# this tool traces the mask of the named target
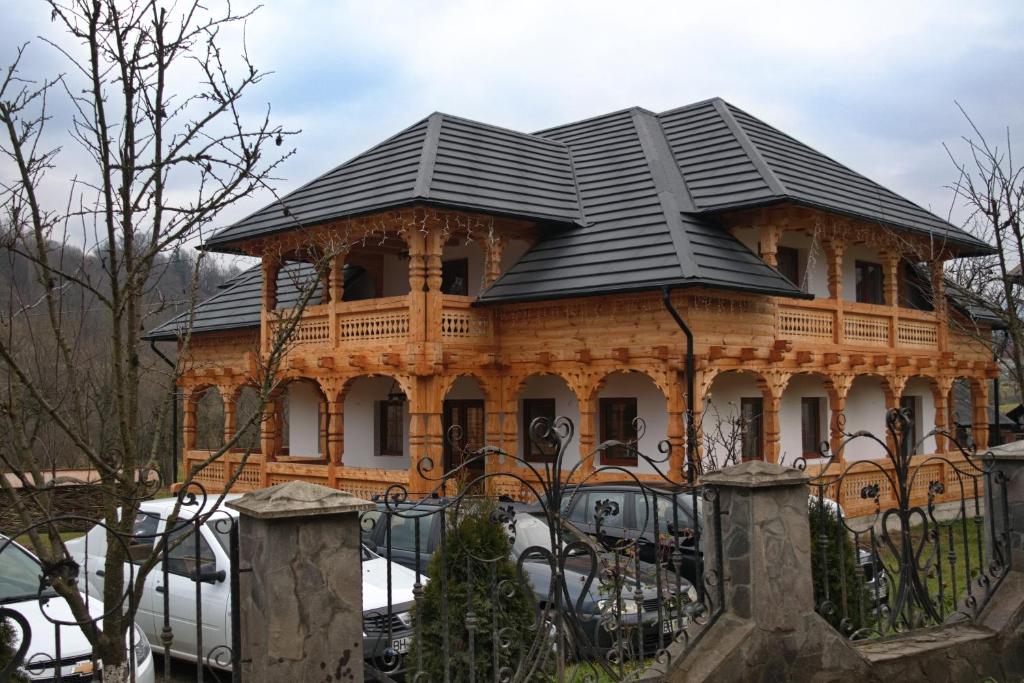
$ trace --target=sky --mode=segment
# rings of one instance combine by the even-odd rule
[[[956,102],[992,141],[1024,130],[1024,1],[892,2],[649,2],[644,0],[567,2],[524,0],[505,2],[268,0],[247,23],[243,37],[251,60],[272,73],[247,100],[249,114],[259,116],[268,104],[279,123],[302,132],[291,140],[297,151],[280,169],[277,190],[287,192],[436,110],[527,132],[636,105],[659,112],[717,95],[944,217],[950,214],[955,169],[943,145],[947,143],[958,157],[967,155],[960,137],[972,133]],[[55,52],[35,37],[55,35],[47,8],[38,0],[3,0],[8,10],[0,27],[0,63],[9,62],[15,45],[32,40],[25,61],[27,71],[41,75],[62,68]],[[272,197],[266,192],[221,215],[223,226],[265,205]],[[243,33],[225,34],[221,47],[227,55],[241,53]],[[964,211],[953,209],[953,222],[963,222]]]

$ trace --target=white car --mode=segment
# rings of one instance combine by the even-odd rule
[[[43,592],[43,600],[38,599],[40,565],[36,557],[19,544],[12,542],[0,554],[0,605],[18,612],[28,623],[30,630],[29,647],[20,669],[32,680],[51,681],[55,679],[56,657],[60,658],[60,681],[92,681],[94,668],[92,647],[78,625],[56,625],[52,622],[75,622],[69,604],[51,589]],[[134,626],[134,647],[135,679],[138,683],[154,683],[155,669],[149,641],[139,627]],[[97,626],[102,626],[103,604],[93,596],[88,602],[90,615],[97,620]],[[16,649],[22,635],[18,627],[14,626]],[[0,547],[8,539],[0,534]]]
[[[196,661],[198,647],[197,610],[197,581],[201,581],[202,659],[209,665],[220,668],[230,668],[229,650],[231,642],[229,528],[227,516],[237,521],[238,512],[223,506],[216,509],[202,526],[197,556],[194,535],[168,551],[168,583],[165,587],[161,564],[157,564],[147,577],[136,620],[157,649],[162,652],[161,632],[163,628],[165,590],[169,595],[169,614],[173,637],[170,648],[173,657]],[[410,610],[414,597],[415,572],[391,562],[391,612],[388,620],[387,560],[363,547],[363,582],[364,654],[380,668],[394,669],[396,657],[408,651],[412,634]],[[165,531],[167,518],[173,509],[177,499],[168,498],[142,502],[128,551],[136,562],[148,557]],[[103,567],[106,545],[104,528],[96,526],[86,536],[67,543],[93,591],[102,591]],[[179,536],[190,532],[194,525],[183,521],[194,519],[195,508],[183,505],[180,509],[177,530],[170,530],[169,543]],[[206,508],[198,512],[203,516],[210,511]],[[227,495],[226,502],[239,496]],[[133,568],[126,563],[126,574]]]

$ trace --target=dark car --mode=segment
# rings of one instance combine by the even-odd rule
[[[650,654],[681,631],[704,607],[697,602],[696,592],[689,582],[669,572],[662,572],[659,592],[654,567],[612,555],[567,521],[561,528],[563,543],[571,548],[565,559],[563,576],[568,598],[577,609],[578,622],[589,645],[578,643],[582,655],[603,656],[614,644],[615,636],[608,627],[610,614],[626,628],[642,624],[644,650]],[[365,514],[363,527],[364,541],[395,562],[425,573],[432,555],[440,547],[443,499],[427,499],[417,504],[404,503],[397,506],[398,514],[387,515],[385,503],[378,503],[378,510]],[[515,527],[514,539],[510,546],[510,560],[522,563],[523,572],[540,607],[551,607],[551,566],[530,548],[551,548],[551,533],[546,515],[536,506],[502,502],[502,508],[512,508]],[[621,592],[612,593],[595,578],[584,595],[588,574],[619,566],[623,576]],[[636,590],[639,583],[641,600],[636,601]]]
[[[688,490],[675,489],[667,485],[627,482],[589,484],[567,488],[562,496],[562,514],[583,531],[595,538],[608,550],[617,551],[635,547],[641,561],[651,564],[658,562],[672,571],[678,571],[690,582],[698,581],[700,556],[696,543],[698,529],[703,530],[702,502],[698,492],[695,507],[693,494]],[[678,547],[681,556],[680,569],[675,568],[674,551]]]

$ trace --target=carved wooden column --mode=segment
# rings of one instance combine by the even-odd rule
[[[603,386],[603,381],[594,382],[592,377],[587,373],[580,373],[569,385],[576,397],[579,409],[579,452],[581,465],[578,470],[579,477],[584,477],[593,472],[599,464],[600,454],[593,452],[598,444],[598,396]]]
[[[443,475],[445,467],[443,445],[442,401],[438,394],[440,377],[435,376],[413,377],[412,384],[412,393],[409,397],[410,415],[409,440],[410,457],[409,486],[409,494],[422,495],[431,492]],[[433,467],[427,474],[431,479],[419,475],[420,462],[429,457]]]
[[[886,251],[881,253],[883,272],[884,302],[892,311],[889,321],[889,346],[892,348],[896,346],[898,333],[899,278],[899,265],[901,257],[899,253],[892,251]]]
[[[826,261],[829,296],[834,302],[836,309],[834,321],[833,342],[840,345],[844,340],[843,287],[843,276],[844,244],[837,239],[824,241],[824,250]]]
[[[939,377],[935,379],[934,398],[935,415],[934,419],[936,431],[951,431],[953,426],[949,424],[949,399],[954,380],[949,377]],[[951,445],[947,438],[936,435],[935,440],[937,452],[947,452]]]
[[[430,231],[425,240],[426,252],[426,283],[427,287],[426,298],[426,333],[425,340],[430,341],[440,341],[441,337],[442,299],[441,289],[442,281],[442,264],[443,236],[439,227],[435,226]]]
[[[269,474],[267,470],[267,464],[275,460],[277,436],[276,431],[277,420],[276,416],[277,402],[269,399],[264,406],[260,423],[260,444],[262,457],[260,471],[261,488],[269,485]]]
[[[480,242],[485,251],[484,288],[489,287],[501,275],[501,261],[506,241],[504,237],[493,235],[488,235]]]
[[[781,231],[779,226],[773,224],[760,227],[758,236],[759,252],[760,257],[769,265],[773,267],[777,267],[777,258],[778,244]]]
[[[425,316],[425,288],[426,276],[425,243],[424,234],[414,226],[410,226],[406,236],[406,240],[409,251],[409,273],[410,291],[408,295],[409,321],[409,329],[408,338],[410,342],[422,342],[426,340]]]
[[[780,431],[779,415],[781,398],[789,379],[789,373],[770,373],[760,382],[763,398],[763,410],[762,421],[764,436],[764,461],[777,464],[780,454]]]
[[[989,383],[984,379],[973,379],[971,383],[972,413],[972,431],[975,447],[980,451],[987,449],[989,444],[989,416],[988,412],[989,394]]]
[[[234,385],[218,385],[218,389],[223,403],[224,423],[223,434],[223,442],[226,446],[233,439],[237,430],[237,410],[236,403],[240,389]]]
[[[338,310],[344,298],[344,269],[347,252],[341,252],[333,257],[330,261],[327,273],[327,290],[329,301],[330,338],[333,346],[337,343],[339,336]]]
[[[896,374],[892,374],[886,378],[883,392],[885,396],[886,408],[887,411],[899,409],[901,404],[901,399],[909,378]],[[886,429],[886,442],[893,451],[896,452],[896,443],[892,434]]]
[[[262,277],[261,315],[261,341],[263,352],[269,351],[273,339],[270,322],[274,316],[278,300],[277,293],[277,280],[281,265],[280,260],[276,255],[264,255],[261,265]]]
[[[194,450],[196,446],[197,423],[197,399],[195,390],[190,388],[182,390],[182,442],[184,451]]]
[[[830,403],[829,444],[831,452],[835,455],[837,463],[845,463],[845,454],[840,451],[840,446],[843,440],[845,425],[845,411],[847,399],[854,377],[851,373],[841,375],[831,375],[829,379],[833,390],[832,399]]]
[[[685,380],[680,373],[672,373],[667,404],[668,413],[667,438],[670,448],[670,455],[668,465],[668,476],[673,480],[681,483],[686,481],[685,459],[686,455],[685,446],[685,409],[684,384]]]
[[[519,424],[520,420],[518,395],[524,381],[522,377],[513,377],[505,376],[501,382],[503,411],[501,417],[500,448],[511,457],[520,456],[519,431]],[[507,492],[511,489],[518,489],[518,485],[512,479],[507,479],[500,487]],[[514,461],[507,461],[507,465],[502,471],[513,472],[519,464]]]
[[[484,447],[498,447],[503,431],[503,407],[500,378],[488,378],[483,389],[485,397],[484,406],[485,425],[484,430]],[[486,454],[484,458],[485,474],[500,473],[503,469],[496,454]],[[500,477],[487,480],[487,487],[492,490],[503,483]]]

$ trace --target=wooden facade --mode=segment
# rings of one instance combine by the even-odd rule
[[[520,411],[524,388],[533,377],[554,376],[564,384],[577,406],[575,446],[584,458],[601,443],[598,402],[611,377],[635,372],[653,386],[663,403],[658,437],[672,446],[663,469],[680,480],[684,472],[686,389],[683,336],[664,308],[659,290],[481,306],[473,297],[442,292],[442,262],[451,246],[472,243],[480,254],[481,290],[501,275],[503,250],[513,240],[531,243],[542,228],[531,221],[416,206],[238,242],[236,249],[263,260],[263,311],[260,328],[196,333],[183,351],[189,361],[183,377],[185,467],[204,460],[209,452],[196,447],[197,399],[214,386],[223,398],[225,437],[236,429],[235,404],[242,388],[254,382],[280,316],[274,282],[282,262],[342,247],[328,268],[323,297],[306,308],[293,336],[280,378],[280,392],[299,379],[314,383],[320,393],[320,452],[309,458],[283,453],[281,400],[268,403],[262,419],[259,451],[250,454],[234,486],[239,491],[301,478],[369,497],[398,482],[414,493],[428,493],[435,484],[419,475],[418,463],[428,458],[438,476],[445,463],[445,401],[459,377],[471,377],[483,399],[483,441],[510,453],[521,453],[524,426]],[[950,427],[950,390],[958,378],[971,383],[975,442],[987,443],[988,380],[995,372],[989,349],[962,330],[970,323],[945,299],[941,263],[955,255],[924,238],[805,208],[782,206],[771,209],[726,214],[722,221],[732,233],[752,238],[750,246],[773,267],[780,242],[795,234],[811,241],[825,261],[828,295],[802,300],[707,289],[675,289],[670,299],[696,335],[696,393],[693,409],[700,425],[706,399],[719,378],[740,373],[754,380],[763,408],[760,452],[768,462],[781,459],[780,414],[783,398],[794,377],[809,375],[819,379],[827,392],[827,438],[838,447],[853,387],[858,377],[869,377],[881,388],[886,408],[898,407],[909,380],[928,382],[934,414],[925,416],[923,431]],[[408,467],[356,466],[345,435],[346,398],[357,379],[373,376],[391,377],[406,399]],[[358,262],[372,274],[377,259],[400,257],[408,272],[408,293],[346,301],[343,266]],[[873,255],[884,271],[884,303],[856,303],[844,288],[845,253],[854,248]],[[933,311],[899,305],[906,261],[929,267]],[[214,485],[228,480],[242,464],[241,452],[206,467],[198,479]],[[850,515],[866,509],[850,478],[841,494]],[[494,483],[497,491],[520,496],[520,484],[510,479]],[[936,461],[934,478],[952,483],[955,473]],[[492,457],[488,468],[513,468],[513,462]],[[582,476],[599,464],[599,456],[580,467]],[[934,448],[943,452],[949,446],[937,439]],[[653,476],[639,466],[638,477]]]

